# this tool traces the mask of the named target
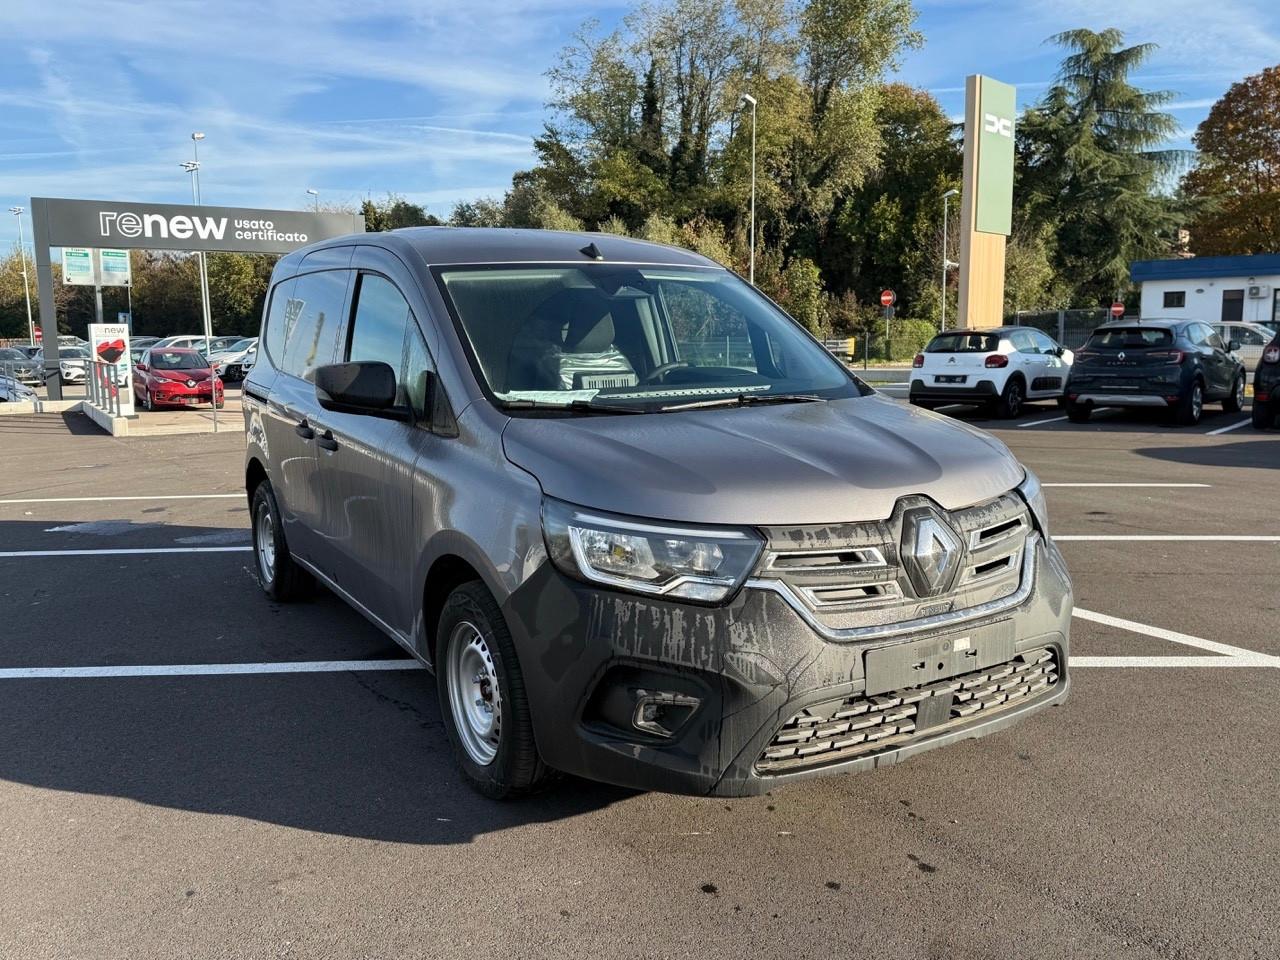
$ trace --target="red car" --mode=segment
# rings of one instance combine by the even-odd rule
[[[217,407],[222,408],[224,404],[223,384],[200,352],[194,349],[165,347],[148,349],[133,367],[133,390],[136,400],[147,411],[162,405],[184,406],[212,402],[215,390]]]

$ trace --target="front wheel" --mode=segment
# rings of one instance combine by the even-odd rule
[[[1024,390],[1022,381],[1017,377],[1011,377],[1001,394],[1000,398],[996,403],[996,415],[1002,419],[1014,419],[1021,413],[1024,399]]]
[[[1178,402],[1176,410],[1176,420],[1178,424],[1185,426],[1194,426],[1199,423],[1203,411],[1204,395],[1204,387],[1200,380],[1195,380],[1191,386]]]
[[[1228,396],[1223,400],[1222,405],[1224,412],[1229,413],[1238,413],[1243,409],[1245,397],[1245,381],[1243,375],[1237,377]]]
[[[535,744],[526,690],[511,634],[495,601],[481,582],[470,582],[457,587],[446,600],[437,628],[435,668],[441,711],[457,764],[474,789],[492,799],[511,799],[532,791],[548,777],[548,768],[542,763]]]

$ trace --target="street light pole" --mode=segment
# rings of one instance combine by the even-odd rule
[[[200,281],[202,314],[206,349],[205,354],[206,360],[211,352],[212,331],[211,314],[206,260],[204,251],[197,251]],[[191,137],[193,144],[193,160],[182,163],[183,168],[192,175],[193,205],[202,206],[202,200],[199,183],[200,162],[198,156],[198,143],[206,137],[203,132],[192,132]],[[216,372],[211,372],[211,404],[213,408],[213,422],[214,432],[218,432],[217,395],[216,387],[217,381]]]
[[[755,222],[756,187],[756,130],[757,100],[751,94],[743,93],[741,100],[751,106],[752,125],[751,130],[751,178],[750,211],[749,264],[749,282],[754,285],[754,271],[756,231]]]
[[[22,268],[22,274],[28,323],[29,343],[32,347],[36,345],[29,288],[29,283],[27,270],[22,215],[25,209],[20,206],[9,207],[10,212],[14,214],[18,222],[19,244]]]
[[[945,330],[946,324],[946,304],[948,271],[950,264],[948,257],[948,202],[950,198],[957,195],[959,191],[953,188],[945,192],[942,196],[944,211],[942,241],[942,276],[940,321],[939,332]]]
[[[318,213],[318,190],[309,187],[306,191],[313,199],[313,211]]]

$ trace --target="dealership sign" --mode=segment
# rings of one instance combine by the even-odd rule
[[[1013,86],[983,76],[978,79],[978,113],[982,121],[975,150],[976,169],[974,227],[979,232],[1007,235],[1011,233],[1015,133],[1016,91]]]
[[[131,268],[128,250],[112,249],[102,249],[98,251],[99,257],[99,281],[101,286],[131,286]]]
[[[86,373],[95,378],[103,395],[110,394],[118,398],[121,416],[130,416],[134,414],[131,376],[130,330],[126,324],[88,324],[90,354],[93,361]]]
[[[183,205],[33,198],[33,213],[42,213],[47,234],[44,240],[51,246],[198,251],[230,251],[284,254],[312,242],[364,231],[363,216],[349,214]]]

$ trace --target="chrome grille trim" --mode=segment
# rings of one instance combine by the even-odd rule
[[[851,571],[871,570],[888,566],[883,552],[879,547],[869,546],[856,546],[858,547],[789,551],[770,551],[765,570],[785,570],[789,572],[808,572],[839,573]],[[796,558],[830,556],[838,557],[842,554],[858,554],[861,558],[855,561],[826,564],[814,564],[782,565],[778,562]]]
[[[879,603],[901,600],[903,596],[901,589],[896,581],[881,581],[852,584],[842,583],[825,586],[815,586],[798,588],[804,599],[812,606],[817,608],[838,607],[864,607]],[[823,599],[824,593],[853,590],[879,591],[850,599]]]
[[[971,551],[986,550],[1017,536],[1024,535],[1030,528],[1027,515],[1023,513],[1013,518],[1001,521],[984,528],[975,529],[970,533],[968,546]],[[990,530],[1007,525],[1007,529],[1001,531],[987,540],[983,540],[983,536]]]
[[[833,628],[822,623],[803,599],[783,581],[756,577],[747,579],[745,588],[774,591],[819,635],[834,642],[844,642],[877,640],[942,628],[1001,613],[1024,603],[1031,595],[1036,578],[1036,558],[1040,535],[1032,532],[1026,539],[1023,553],[1020,582],[1017,590],[1003,598],[961,609],[901,622],[848,628]]]

